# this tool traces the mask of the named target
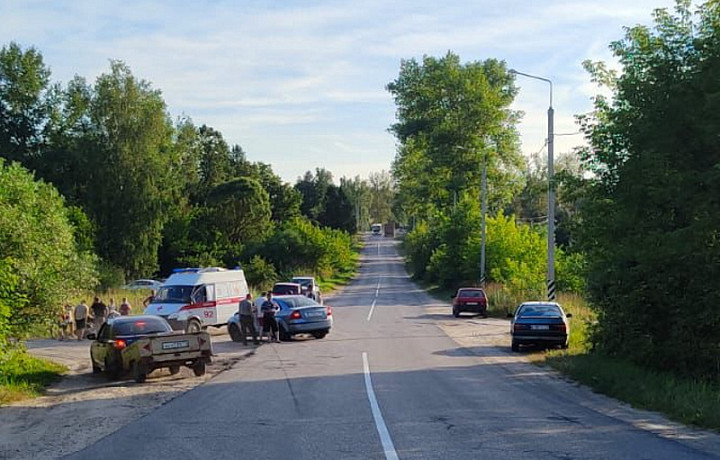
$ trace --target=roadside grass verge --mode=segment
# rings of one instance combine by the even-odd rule
[[[58,380],[61,374],[67,371],[66,367],[49,361],[33,357],[20,348],[8,350],[0,359],[0,405],[32,397],[38,396],[46,386]]]
[[[595,353],[584,353],[574,354],[570,351],[548,353],[544,362],[572,379],[588,386],[596,392],[627,402],[634,407],[663,413],[669,418],[683,423],[716,430],[720,430],[720,386],[716,383],[683,378],[665,373],[655,372],[615,357],[610,357]]]
[[[538,364],[546,364],[572,379],[589,387],[594,391],[628,403],[636,408],[659,412],[671,419],[683,423],[716,430],[720,430],[720,385],[716,382],[697,380],[651,370],[618,357],[607,356],[590,350],[588,327],[596,318],[580,295],[560,294],[559,301],[566,311],[572,313],[569,347],[567,350],[554,350],[530,354],[530,360]]]

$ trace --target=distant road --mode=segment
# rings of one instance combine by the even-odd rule
[[[359,276],[328,303],[334,307],[335,327],[325,339],[299,339],[289,343],[262,345],[252,357],[69,458],[76,459],[426,459],[669,459],[719,458],[720,444],[716,435],[679,428],[652,414],[636,411],[566,381],[489,342],[483,342],[483,336],[501,336],[507,329],[507,322],[451,318],[449,308],[442,308],[409,280],[393,240],[371,236],[365,245]]]

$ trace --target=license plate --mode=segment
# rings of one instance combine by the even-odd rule
[[[469,306],[477,306],[478,304],[478,302],[467,302],[466,305]]]
[[[549,326],[547,325],[531,325],[531,329],[534,330],[549,330]]]
[[[324,313],[320,311],[315,311],[317,312],[307,312],[306,315],[308,317],[320,317],[324,316]]]
[[[185,340],[182,341],[166,342],[165,341],[162,345],[162,349],[165,350],[173,350],[178,349],[185,348],[189,347],[189,341]]]

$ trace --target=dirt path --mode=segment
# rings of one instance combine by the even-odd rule
[[[104,376],[93,375],[90,368],[89,351],[90,342],[43,340],[31,341],[27,345],[32,354],[66,365],[70,370],[62,380],[48,389],[46,395],[32,400],[22,401],[0,408],[0,459],[56,459],[77,451],[145,415],[183,393],[209,380],[238,361],[246,358],[254,353],[254,347],[246,347],[231,341],[223,329],[213,332],[214,362],[208,367],[206,376],[196,378],[190,369],[183,368],[179,374],[172,376],[165,369],[152,372],[145,384],[137,384],[130,380],[110,381]]]

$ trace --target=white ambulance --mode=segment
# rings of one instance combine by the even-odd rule
[[[195,268],[179,269],[169,277],[157,291],[152,301],[145,310],[143,314],[156,315],[165,318],[175,330],[183,330],[187,332],[196,332],[209,326],[219,327],[225,325],[238,309],[238,303],[250,292],[242,269],[227,269],[216,267],[208,268]]]

